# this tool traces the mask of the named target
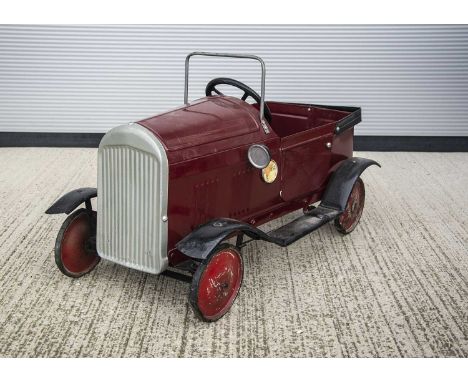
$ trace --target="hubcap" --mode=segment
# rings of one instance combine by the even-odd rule
[[[64,233],[60,248],[60,259],[63,266],[68,273],[77,276],[86,273],[93,268],[99,261],[99,256],[98,256],[95,248],[90,247],[90,239],[92,235],[91,218],[86,212],[82,212],[75,217],[69,224]]]
[[[198,291],[198,308],[205,319],[214,320],[225,314],[232,304],[238,293],[241,284],[243,271],[241,258],[238,252],[233,249],[229,248],[220,251],[213,256],[207,265],[200,279]]]
[[[339,227],[343,232],[347,233],[352,231],[356,226],[362,214],[364,203],[365,194],[363,181],[359,178],[355,183],[348,199],[346,207],[344,212],[339,218]]]

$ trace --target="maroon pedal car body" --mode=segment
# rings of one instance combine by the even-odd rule
[[[175,244],[201,224],[218,217],[227,217],[247,222],[252,225],[259,225],[287,213],[307,206],[320,200],[330,175],[337,164],[353,155],[353,127],[338,134],[334,133],[338,123],[352,112],[326,109],[320,107],[273,102],[267,103],[272,113],[271,130],[269,134],[265,134],[261,126],[258,110],[253,106],[234,97],[216,96],[203,98],[179,109],[138,122],[147,128],[160,139],[166,149],[169,163],[168,236],[169,261],[175,266],[182,258],[175,248]],[[278,179],[271,183],[266,183],[262,178],[259,170],[251,165],[247,158],[247,152],[252,143],[263,144],[268,147],[272,158],[278,164]]]
[[[189,301],[197,315],[207,321],[217,320],[228,311],[237,295],[242,282],[243,266],[240,250],[251,240],[265,240],[285,247],[332,220],[339,232],[347,234],[357,226],[364,207],[365,191],[360,175],[367,167],[378,163],[368,159],[353,157],[354,126],[361,121],[361,110],[357,107],[315,105],[265,101],[265,64],[257,56],[207,53],[191,53],[186,59],[185,104],[174,110],[110,130],[99,145],[98,188],[83,188],[69,192],[54,203],[46,213],[69,213],[58,234],[55,247],[55,259],[58,267],[66,276],[79,277],[89,272],[104,258],[125,266],[156,274],[163,274],[190,282]],[[195,55],[254,59],[262,64],[262,90],[260,95],[243,83],[229,78],[217,78],[207,84],[205,97],[188,103],[188,62]],[[303,210],[303,215],[270,232],[261,231],[260,225],[298,209]],[[219,85],[236,87],[245,93],[241,99],[225,95],[218,89]],[[97,211],[93,210],[91,199],[98,197]],[[255,103],[245,102],[249,96]],[[86,208],[76,209],[83,202]],[[236,238],[235,245],[228,243]]]

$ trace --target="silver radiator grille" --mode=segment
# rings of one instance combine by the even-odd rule
[[[137,143],[134,138],[128,139],[129,131],[113,132],[114,136],[110,140],[111,145],[101,144],[99,151],[98,190],[97,249],[101,257],[129,267],[152,273],[161,273],[167,266],[167,223],[162,219],[167,212],[167,197],[162,197],[167,191],[167,170],[161,160],[160,155],[155,155],[139,148],[127,145],[114,145],[120,141]],[[144,127],[125,126],[131,132],[138,131]]]

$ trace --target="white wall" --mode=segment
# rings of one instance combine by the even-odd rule
[[[339,105],[362,106],[364,121],[357,128],[358,135],[468,135],[468,26],[0,26],[0,131],[69,132],[104,132],[116,125],[156,114],[181,105],[183,100],[184,58],[187,53],[196,50],[249,53],[263,56],[267,66],[267,99],[272,100]],[[191,75],[190,98],[201,98],[206,81],[218,76],[232,76],[258,89],[260,72],[257,63],[194,57]]]

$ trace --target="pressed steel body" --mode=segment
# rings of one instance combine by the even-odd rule
[[[336,135],[335,130],[338,121],[346,117],[350,112],[326,109],[305,105],[297,105],[274,102],[267,103],[272,113],[270,134],[266,134],[262,128],[256,105],[250,105],[236,98],[221,96],[203,98],[191,104],[167,113],[137,122],[154,133],[165,146],[169,162],[168,247],[170,265],[175,265],[185,258],[175,250],[176,243],[200,225],[214,218],[223,217],[236,219],[254,225],[258,225],[320,200],[330,174],[340,162],[352,156],[353,144],[353,128]],[[279,168],[279,178],[270,184],[263,181],[260,170],[253,167],[247,160],[247,150],[253,143],[266,145]]]

